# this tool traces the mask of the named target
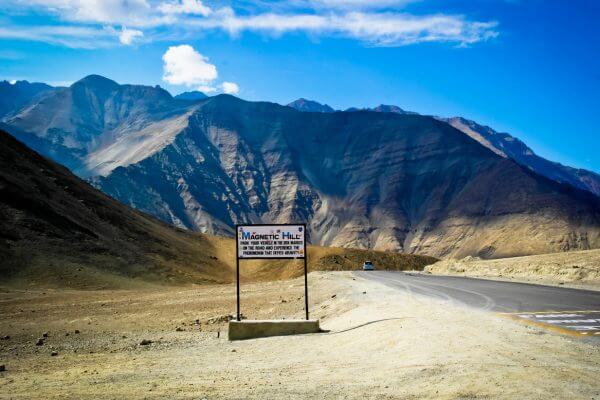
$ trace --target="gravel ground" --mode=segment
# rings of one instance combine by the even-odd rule
[[[234,286],[230,285],[129,291],[21,291],[5,290],[0,293],[0,337],[11,336],[0,341],[0,365],[6,365],[6,371],[0,373],[0,398],[29,399],[79,398],[182,399],[365,399],[425,398],[447,399],[501,398],[506,399],[600,399],[600,349],[584,342],[521,325],[493,314],[463,308],[451,303],[416,297],[353,276],[349,272],[310,273],[311,310],[329,333],[229,342],[226,338],[226,320],[235,310]],[[242,285],[242,312],[250,318],[290,318],[303,316],[303,280],[297,280]],[[152,343],[140,345],[144,339]]]

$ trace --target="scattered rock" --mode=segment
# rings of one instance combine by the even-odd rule
[[[75,334],[79,334],[80,332],[77,328],[74,332]]]
[[[222,323],[228,322],[236,318],[232,315],[222,315],[220,316],[214,317],[207,320],[208,325],[209,324],[213,324]]]
[[[231,352],[236,352],[236,349],[232,349]]]
[[[333,298],[334,298],[338,295],[335,294],[330,297]]]
[[[177,327],[176,330],[177,332],[181,332],[185,330],[181,327]]]
[[[52,351],[51,354],[51,356],[55,357],[53,356],[58,356],[58,352],[56,351]]]
[[[0,366],[0,372],[2,372],[6,371],[6,368],[4,364],[3,364],[1,365]]]
[[[36,346],[40,346],[44,345],[44,339],[42,338],[38,338],[37,343],[36,341]]]
[[[282,298],[281,303],[287,303],[287,302],[284,298],[283,300]]]
[[[45,332],[41,335],[45,338],[47,338],[49,334],[47,333],[49,332]]]
[[[364,291],[363,290],[363,294],[366,294],[368,292]]]
[[[122,335],[122,339],[126,339],[128,337],[126,335]]]
[[[10,335],[6,335],[2,337],[1,340],[8,340],[10,339]]]
[[[194,325],[201,325],[201,323],[199,319],[197,319],[194,321]]]
[[[71,333],[67,332],[66,331],[65,336],[69,336],[70,334]]]
[[[140,342],[141,347],[142,346],[144,346],[152,344],[153,342],[152,340],[144,339]]]

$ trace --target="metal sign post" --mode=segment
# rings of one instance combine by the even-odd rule
[[[304,263],[305,299],[305,309],[306,319],[309,320],[308,299],[308,283],[307,276],[308,270],[307,263],[306,240],[306,224],[257,224],[253,225],[236,225],[236,278],[237,300],[237,321],[241,321],[240,304],[240,259],[303,259]]]

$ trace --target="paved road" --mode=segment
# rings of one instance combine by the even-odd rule
[[[449,301],[480,309],[509,314],[536,324],[544,324],[575,332],[581,335],[600,336],[600,292],[566,288],[459,277],[454,277],[386,271],[358,271],[355,275],[379,282],[390,287],[416,294]]]

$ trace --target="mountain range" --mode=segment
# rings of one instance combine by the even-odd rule
[[[33,149],[64,164],[113,198],[182,228],[230,236],[236,223],[259,222],[308,222],[310,242],[321,245],[380,249],[450,257],[473,255],[489,258],[600,247],[600,198],[580,189],[585,181],[590,192],[597,190],[597,175],[519,153],[506,143],[513,142],[476,126],[453,119],[442,120],[383,105],[379,109],[338,112],[308,110],[306,99],[292,107],[263,102],[249,102],[227,95],[195,99],[174,98],[160,87],[122,85],[93,74],[70,86],[35,95],[24,105],[15,106],[5,114],[3,127]],[[551,175],[546,169],[553,167],[566,173]],[[536,161],[536,168],[524,163]]]

